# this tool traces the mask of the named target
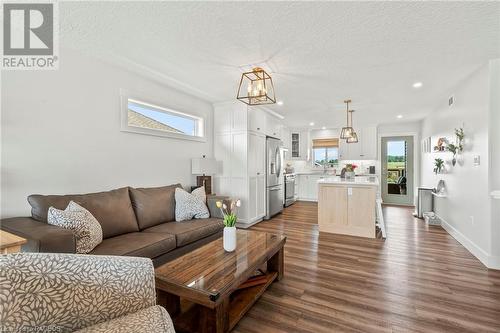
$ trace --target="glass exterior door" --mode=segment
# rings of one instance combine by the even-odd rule
[[[381,141],[382,147],[382,172],[381,176],[382,196],[384,203],[406,205],[413,205],[413,137],[409,136],[403,136],[399,137],[383,137]]]

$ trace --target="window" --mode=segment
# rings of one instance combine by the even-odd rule
[[[128,97],[122,94],[122,130],[130,132],[153,135],[188,139],[193,140],[204,141],[204,126],[203,118],[193,115],[181,112]]]
[[[328,139],[313,139],[313,162],[314,166],[337,165],[339,156],[338,145],[338,139],[334,138]]]

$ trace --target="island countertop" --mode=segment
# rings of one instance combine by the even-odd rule
[[[378,177],[374,176],[361,176],[355,177],[351,179],[340,178],[339,176],[334,177],[326,177],[317,181],[319,185],[323,184],[354,185],[369,186],[373,186],[378,187],[379,185]]]

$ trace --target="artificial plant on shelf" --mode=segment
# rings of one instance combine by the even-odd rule
[[[434,162],[435,167],[434,168],[433,170],[436,175],[439,173],[441,173],[441,171],[444,167],[444,161],[440,158],[436,158]]]
[[[452,143],[448,143],[446,147],[447,151],[451,152],[453,155],[452,161],[452,165],[455,166],[456,162],[456,156],[459,150],[459,146],[456,145]]]
[[[457,143],[458,153],[464,152],[463,151],[464,147],[463,146],[464,137],[465,137],[464,131],[462,127],[458,128],[455,128],[455,135],[457,139]]]
[[[224,228],[223,237],[223,246],[225,251],[230,252],[234,251],[236,247],[236,236],[237,210],[241,205],[241,200],[237,199],[238,200],[233,200],[217,201],[216,206],[221,210],[223,217]]]

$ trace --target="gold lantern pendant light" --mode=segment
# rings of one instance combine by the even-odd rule
[[[341,131],[340,139],[342,139],[346,140],[352,137],[354,130],[349,120],[349,114],[350,116],[349,107],[349,103],[351,103],[351,100],[345,100],[344,103],[346,103],[346,123],[347,121],[346,127],[343,127]]]
[[[242,74],[239,86],[238,88],[237,99],[249,105],[254,105],[275,104],[276,102],[274,88],[271,76],[260,67],[254,67],[251,72],[246,72]]]
[[[357,134],[354,130],[352,126],[353,126],[352,115],[352,113],[355,111],[353,110],[349,110],[349,115],[351,128],[352,130],[351,135],[352,136],[346,139],[346,143],[356,143],[358,142],[358,138]]]

